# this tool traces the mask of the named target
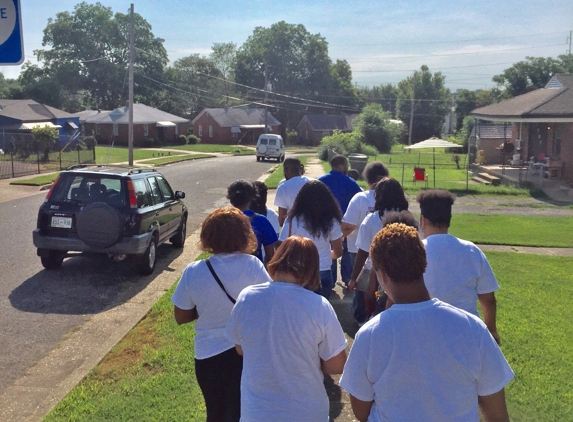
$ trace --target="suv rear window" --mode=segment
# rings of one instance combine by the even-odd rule
[[[269,145],[276,145],[276,139],[269,139]]]
[[[102,177],[91,175],[79,175],[72,175],[60,179],[56,188],[51,197],[51,201],[57,201],[66,202],[64,201],[91,203],[98,202],[105,202],[111,205],[120,206],[125,206],[125,192],[121,179],[102,176]]]
[[[267,145],[267,143],[268,139],[265,138],[261,138],[259,141],[259,143],[263,145]]]

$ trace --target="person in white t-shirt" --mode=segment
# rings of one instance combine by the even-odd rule
[[[500,288],[485,254],[476,245],[471,242],[460,239],[448,234],[452,213],[452,206],[455,200],[455,196],[447,190],[429,190],[420,192],[417,197],[421,212],[420,223],[424,238],[424,244],[426,248],[428,265],[424,277],[427,289],[432,296],[475,315],[479,317],[477,309],[477,302],[479,301],[485,322],[492,335],[499,343],[500,339],[496,326],[496,304],[495,291]]]
[[[339,384],[349,393],[354,414],[359,421],[441,421],[479,422],[478,407],[486,421],[509,422],[505,398],[504,387],[513,379],[514,374],[495,341],[482,321],[473,315],[430,296],[422,278],[426,267],[426,252],[416,229],[399,223],[386,225],[375,237],[370,250],[374,272],[394,305],[370,320],[357,333]]]
[[[303,175],[304,169],[299,159],[290,157],[284,160],[283,168],[285,180],[281,182],[277,188],[275,196],[274,205],[278,207],[278,219],[281,226],[284,224],[289,210],[293,205],[295,199],[302,186],[307,183],[311,179]]]
[[[235,299],[244,288],[251,285],[267,282],[270,278],[261,261],[255,255],[249,255],[257,248],[257,241],[248,218],[239,210],[232,206],[226,206],[212,212],[204,221],[201,230],[200,239],[203,250],[214,254],[207,260],[195,261],[186,267],[171,299],[174,306],[174,316],[177,323],[182,324],[197,320],[195,324],[195,373],[205,400],[208,421],[238,421],[240,417],[240,381],[242,369],[242,358],[236,351],[233,343],[226,338],[224,333]],[[207,264],[209,263],[222,284],[219,285]]]
[[[279,241],[283,241],[292,235],[299,235],[310,238],[318,248],[320,260],[320,268],[321,288],[319,293],[328,299],[331,294],[334,283],[331,268],[332,259],[336,259],[343,254],[343,237],[340,226],[342,215],[339,205],[328,187],[323,183],[317,180],[311,180],[304,185],[298,194],[279,235]]]
[[[346,358],[346,338],[331,304],[324,298],[311,292],[320,285],[318,249],[310,239],[299,236],[292,236],[285,240],[277,250],[268,267],[273,281],[248,287],[242,291],[232,312],[226,330],[227,337],[244,357],[244,364],[241,385],[241,421],[327,422],[329,418],[329,401],[324,386],[324,374],[341,374]]]
[[[379,181],[375,189],[375,201],[374,212],[365,217],[359,228],[356,244],[358,251],[356,256],[350,283],[348,286],[349,290],[356,290],[354,295],[353,304],[353,315],[358,324],[363,324],[368,318],[369,314],[367,311],[365,300],[365,293],[367,289],[369,277],[375,277],[370,271],[372,262],[368,259],[371,241],[382,227],[382,219],[386,211],[399,211],[408,210],[409,205],[402,187],[395,179],[386,177]]]

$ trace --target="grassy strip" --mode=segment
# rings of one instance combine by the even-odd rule
[[[160,165],[190,160],[206,158],[211,158],[215,157],[214,155],[204,154],[188,154],[184,155],[173,155],[155,159],[147,160],[140,162],[140,164],[148,164],[155,165],[159,166]]]
[[[281,180],[284,179],[284,175],[283,164],[281,163],[275,167],[271,168],[272,173],[265,181],[265,183],[269,189],[276,189]],[[307,160],[312,156],[300,156],[296,158],[298,158],[301,162],[302,165],[306,165]]]
[[[475,243],[523,246],[552,247],[573,247],[573,219],[569,217],[556,217],[490,214],[486,215],[476,214],[454,214],[452,218],[451,233],[461,238],[470,240]]]
[[[507,401],[512,421],[552,421],[573,419],[573,351],[568,341],[573,337],[573,309],[570,305],[573,289],[570,276],[573,271],[573,258],[566,258],[493,252],[487,254],[501,287],[498,293],[498,328],[502,338],[502,349],[517,376],[506,389]],[[172,288],[155,304],[150,312],[70,394],[62,400],[44,420],[48,422],[57,421],[89,421],[106,420],[127,421],[184,420],[199,421],[205,418],[203,400],[194,375],[193,346],[193,324],[178,327],[173,320],[171,302]]]
[[[55,173],[47,174],[38,176],[31,178],[11,181],[9,185],[15,185],[38,186],[42,186],[50,184],[56,179],[59,174],[59,172]]]
[[[237,155],[250,155],[255,153],[253,149],[242,146],[230,145],[206,144],[187,144],[189,145],[184,145],[166,146],[162,148],[164,148],[188,151],[207,153],[227,153]]]
[[[115,163],[128,162],[129,158],[129,148],[115,147],[111,148],[107,146],[96,146],[96,164],[101,165],[105,165]],[[137,148],[133,150],[133,156],[134,160],[141,160],[159,157],[160,151]]]

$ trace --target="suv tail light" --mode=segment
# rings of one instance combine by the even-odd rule
[[[58,174],[58,175],[52,184],[45,198],[44,202],[47,202],[49,199],[55,187],[59,180],[60,176],[60,174]]]
[[[132,180],[128,180],[127,182],[128,194],[129,204],[130,208],[136,209],[138,208],[137,203],[136,190],[135,192],[134,184]]]

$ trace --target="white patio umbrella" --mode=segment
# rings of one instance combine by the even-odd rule
[[[438,138],[434,136],[430,138],[407,147],[404,149],[422,149],[433,148],[433,166],[434,172],[433,170],[434,188],[435,186],[435,148],[463,148],[463,146],[455,143]]]

